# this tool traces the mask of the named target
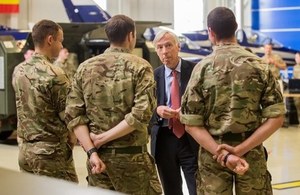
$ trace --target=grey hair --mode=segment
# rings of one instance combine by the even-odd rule
[[[154,41],[153,39],[153,44],[156,49],[156,45],[159,40],[166,34],[168,33],[169,34],[173,37],[177,45],[178,44],[179,46],[180,42],[178,36],[174,33],[168,30],[164,30],[166,29],[159,31],[155,36]]]

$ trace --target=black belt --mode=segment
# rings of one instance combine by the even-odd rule
[[[235,133],[229,132],[222,135],[212,135],[213,138],[226,141],[242,141],[246,139],[252,135],[254,131],[246,131],[248,132],[239,133]]]
[[[147,151],[147,147],[145,146],[128,146],[130,147],[116,148],[99,148],[98,151],[99,153],[103,153],[120,154],[136,154],[143,153]]]
[[[44,138],[40,140],[34,139],[36,140],[28,140],[22,139],[23,142],[28,143],[44,142],[56,142],[58,143],[62,141],[60,138],[56,137],[47,137],[49,138]],[[66,139],[65,139],[66,141],[68,140]]]

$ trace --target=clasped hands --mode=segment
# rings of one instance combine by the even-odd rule
[[[217,149],[216,153],[217,154],[212,157],[217,160],[217,162],[221,164],[223,166],[228,168],[234,172],[240,175],[242,175],[249,169],[249,165],[247,162],[247,161],[235,154],[234,149],[235,148],[231,146],[226,144],[220,144]]]
[[[93,174],[99,174],[103,172],[106,168],[106,166],[100,158],[97,153],[92,153],[92,154],[89,159],[90,164],[91,166],[91,170]],[[90,138],[93,143],[94,146],[98,149],[100,148],[102,144],[101,139],[101,134],[95,135],[97,134],[91,133],[90,134]]]
[[[157,113],[161,118],[168,119],[175,118],[179,118],[179,113],[181,108],[175,109],[173,109],[167,106],[161,105],[163,106],[158,106],[157,109]]]

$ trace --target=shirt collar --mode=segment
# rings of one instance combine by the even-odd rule
[[[165,68],[165,75],[169,77],[170,76],[171,76],[173,70],[169,68],[165,65],[164,64]],[[177,66],[175,70],[180,73],[181,71],[181,58],[179,58],[179,61]]]
[[[110,47],[106,49],[105,52],[105,53],[108,52],[120,52],[127,53],[131,53],[130,49],[126,48],[116,47]]]

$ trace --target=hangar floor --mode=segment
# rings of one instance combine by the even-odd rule
[[[264,145],[265,145],[269,153],[269,157],[268,164],[270,173],[271,171],[272,177],[273,191],[274,195],[285,195],[300,194],[300,171],[299,167],[300,155],[299,149],[300,135],[300,128],[297,126],[291,126],[288,128],[282,128],[279,130],[266,141]],[[18,148],[15,139],[15,134],[10,139],[0,143],[0,167],[7,168],[13,170],[18,170],[17,157],[18,159]],[[86,155],[80,147],[76,145],[74,152],[74,156],[76,169],[79,176],[79,185],[83,186],[87,185],[85,178],[87,173],[85,167]],[[188,193],[185,185],[184,190],[185,194],[189,194]],[[285,183],[284,185],[276,185],[274,184]]]

